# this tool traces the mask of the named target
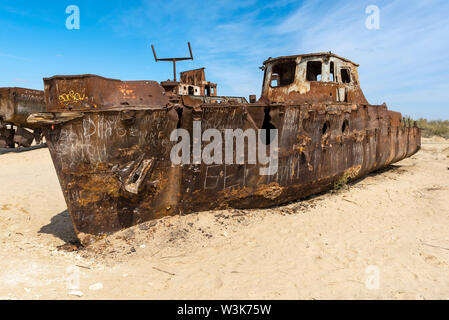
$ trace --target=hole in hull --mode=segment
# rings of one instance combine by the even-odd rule
[[[270,113],[270,109],[265,109],[265,115],[264,122],[262,128],[264,130],[265,134],[265,138],[262,142],[266,145],[270,145],[273,141],[275,137],[275,136],[271,134],[271,130],[276,130],[277,128],[272,124],[271,119]]]

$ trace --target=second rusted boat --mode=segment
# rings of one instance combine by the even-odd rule
[[[31,124],[27,122],[27,118],[32,114],[46,110],[43,91],[15,87],[13,88],[0,88],[0,148],[30,147],[34,143],[38,145],[42,143],[42,131],[37,124]]]

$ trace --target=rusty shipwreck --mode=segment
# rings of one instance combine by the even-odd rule
[[[99,236],[167,215],[184,214],[213,209],[238,208],[264,208],[289,202],[332,188],[335,182],[345,176],[355,179],[412,155],[420,149],[421,133],[418,127],[401,123],[401,114],[387,109],[386,105],[369,105],[360,87],[357,64],[329,52],[271,58],[263,63],[264,78],[261,99],[217,96],[217,86],[205,80],[204,68],[182,73],[181,80],[159,83],[152,81],[120,81],[92,75],[60,76],[44,79],[46,111],[32,115],[28,121],[42,126],[77,235],[83,244],[88,244]],[[259,175],[260,164],[173,164],[169,154],[176,143],[169,138],[173,130],[182,128],[191,133],[194,121],[201,121],[203,129],[214,128],[222,132],[227,129],[278,129],[278,169],[274,175]]]

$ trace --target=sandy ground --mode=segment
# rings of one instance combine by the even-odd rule
[[[413,157],[350,185],[347,189],[320,195],[304,201],[273,209],[217,211],[169,218],[135,227],[112,236],[88,249],[70,252],[57,248],[75,238],[55,172],[47,148],[18,153],[0,153],[0,299],[373,299],[449,299],[449,140],[424,138],[422,151]]]

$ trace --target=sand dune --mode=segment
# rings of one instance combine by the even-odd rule
[[[57,248],[75,238],[48,150],[40,149],[18,153],[0,152],[0,299],[263,299],[449,299],[449,140],[424,138],[422,151],[413,157],[354,183],[344,190],[324,194],[285,206],[266,210],[238,210],[206,212],[146,223],[111,236],[85,250],[70,252]]]

